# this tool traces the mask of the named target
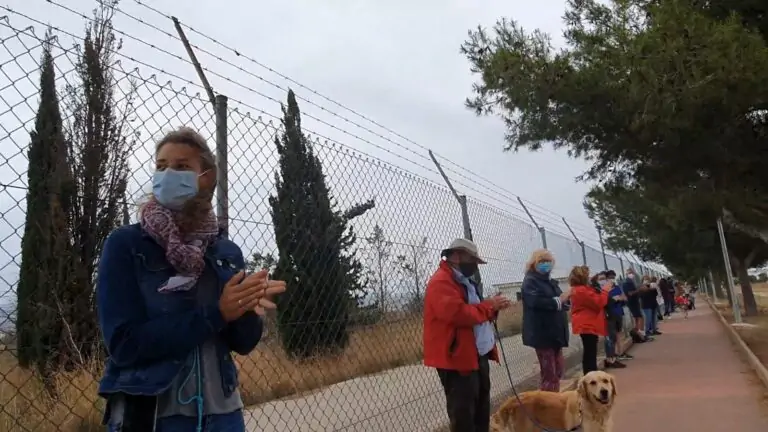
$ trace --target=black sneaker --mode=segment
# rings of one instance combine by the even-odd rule
[[[663,333],[657,330],[653,332],[652,331],[652,335],[662,335]]]
[[[621,354],[623,355],[619,355],[618,358],[619,360],[623,360],[625,361],[634,359],[634,356],[633,356],[629,354]]]
[[[614,362],[609,362],[607,359],[604,363],[604,365],[606,369],[617,368],[626,368],[626,365],[617,360],[612,361]]]

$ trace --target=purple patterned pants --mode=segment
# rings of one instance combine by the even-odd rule
[[[556,392],[560,392],[560,380],[563,376],[564,372],[564,358],[562,349],[536,349],[536,352],[540,366],[540,390]]]

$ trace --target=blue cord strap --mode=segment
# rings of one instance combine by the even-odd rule
[[[180,386],[177,395],[177,402],[181,405],[188,405],[196,402],[197,418],[197,423],[196,432],[202,432],[203,428],[203,381],[201,363],[200,347],[196,347],[192,353],[193,359],[191,370]],[[182,391],[188,384],[193,375],[196,377],[196,385],[194,395],[186,400],[182,399]]]

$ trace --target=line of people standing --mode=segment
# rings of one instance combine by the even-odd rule
[[[591,275],[588,266],[575,266],[568,276],[568,289],[564,292],[557,281],[550,276],[555,259],[550,252],[542,249],[534,252],[528,264],[525,278],[522,285],[523,317],[523,344],[535,349],[540,365],[540,389],[550,391],[558,391],[564,371],[563,349],[569,344],[568,310],[571,314],[571,332],[579,337],[583,345],[582,368],[585,374],[598,368],[597,355],[600,337],[604,338],[606,368],[624,368],[632,356],[622,350],[621,337],[624,330],[624,320],[625,308],[630,312],[633,326],[629,332],[635,342],[644,343],[662,334],[657,324],[674,304],[674,288],[668,301],[669,288],[674,286],[669,278],[658,279],[647,275],[639,278],[634,269],[629,268],[623,281],[617,281],[615,270],[601,271]]]
[[[662,303],[655,298],[669,281],[659,282],[649,277],[636,280],[634,269],[629,269],[625,280],[619,282],[613,269],[591,275],[588,266],[575,266],[568,277],[569,288],[564,291],[552,276],[556,261],[550,250],[540,249],[533,252],[525,267],[525,274],[521,288],[523,308],[522,337],[523,344],[535,350],[540,366],[540,389],[558,393],[565,370],[564,349],[568,347],[570,333],[568,312],[571,311],[572,332],[580,337],[583,347],[582,367],[585,374],[598,368],[597,355],[600,336],[604,338],[607,367],[627,367],[623,362],[633,357],[621,349],[625,306],[634,319],[634,327],[631,332],[640,336],[644,341],[659,333],[655,319]],[[492,324],[500,312],[510,306],[510,300],[499,294],[484,298],[481,287],[473,279],[480,265],[485,263],[474,243],[464,239],[456,239],[442,251],[440,265],[427,284],[424,308],[424,365],[435,368],[445,394],[447,412],[452,432],[487,432],[489,428],[490,404],[490,362],[498,362],[500,357]]]

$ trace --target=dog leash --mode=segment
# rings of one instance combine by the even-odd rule
[[[582,429],[583,419],[581,400],[579,400],[579,423],[575,426],[569,429],[560,429],[546,428],[536,421],[524,405],[516,389],[514,381],[507,362],[506,354],[497,324],[494,320],[493,325],[495,331],[496,337],[499,342],[499,348],[512,391],[520,407],[532,424],[543,432],[575,432]]]

